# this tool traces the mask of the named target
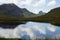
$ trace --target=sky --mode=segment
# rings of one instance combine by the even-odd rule
[[[40,13],[39,12],[39,11],[48,12],[52,9],[58,7],[60,7],[60,0],[0,0],[0,6],[2,4],[13,3],[17,5],[17,6],[21,8],[25,8],[30,11],[36,14]]]

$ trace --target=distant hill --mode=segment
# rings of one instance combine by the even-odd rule
[[[45,12],[41,11],[40,11],[38,15],[41,16],[47,14]]]

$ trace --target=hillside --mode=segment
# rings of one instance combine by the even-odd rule
[[[26,18],[38,16],[38,15],[35,14],[29,11],[25,8],[22,9],[24,17],[26,17]]]
[[[60,25],[60,7],[53,9],[49,12],[46,14],[42,16],[37,17],[29,19],[29,20],[41,22],[48,22],[56,25]]]
[[[16,23],[16,24],[23,23],[22,21],[20,21],[23,18],[35,17],[36,15],[24,8],[20,8],[14,4],[3,4],[3,5],[0,5],[0,24],[15,24]],[[20,22],[19,21],[20,21]]]
[[[10,16],[17,17],[23,17],[23,16],[21,8],[18,7],[14,4],[2,4],[4,5],[0,5],[0,15],[5,16],[12,17]]]
[[[4,5],[0,5],[0,24],[5,24],[14,25],[12,24],[16,25],[14,24],[26,23],[28,21],[43,22],[46,22],[51,23],[56,25],[60,25],[60,7],[53,9],[49,12],[44,15],[40,16],[39,16],[35,14],[34,14],[26,9],[24,8],[20,8],[18,7],[14,4],[2,4]]]

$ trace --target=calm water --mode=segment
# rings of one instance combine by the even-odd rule
[[[55,26],[49,23],[45,23],[33,22],[27,22],[26,24],[22,24],[18,25],[15,29],[8,29],[0,28],[0,37],[9,38],[36,38],[34,37],[43,38],[48,38],[55,37],[56,35],[60,35],[60,26]],[[57,36],[57,37],[58,37],[59,36]]]

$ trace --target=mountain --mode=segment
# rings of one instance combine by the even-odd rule
[[[34,14],[26,9],[27,8],[20,8],[14,4],[2,4],[4,5],[0,5],[0,14],[1,14],[8,16],[19,17],[23,18],[21,17],[31,17],[35,15],[36,14]]]
[[[32,18],[28,18],[27,20],[38,22],[45,22],[52,23],[52,24],[60,26],[60,7],[56,8],[53,9],[49,12],[44,15]]]
[[[8,16],[9,17],[13,16],[14,17],[23,17],[22,9],[18,7],[14,4],[2,4],[4,5],[0,5],[0,15]]]
[[[44,16],[47,16],[49,20],[48,19],[49,23],[51,21],[52,24],[60,25],[60,7],[53,9],[47,14]]]
[[[4,5],[0,5],[0,23],[3,24],[12,24],[10,23],[14,24],[17,23],[15,24],[23,23],[25,23],[19,20],[24,20],[24,18],[34,17],[37,16],[33,13],[24,8],[20,8],[14,4],[2,4]]]
[[[45,14],[43,11],[40,11],[38,15],[41,16]]]
[[[40,17],[44,17],[42,18],[46,20],[46,21],[56,25],[60,25],[60,7],[53,9],[45,15],[44,15]]]
[[[33,17],[37,16],[37,15],[29,11],[25,8],[22,9],[24,17],[29,18],[29,17]]]
[[[55,25],[60,25],[60,7],[52,9],[52,10],[44,15],[41,14],[44,12],[41,11],[39,15],[43,15],[41,16],[36,15],[24,8],[20,8],[18,7],[14,4],[2,4],[4,5],[0,5],[0,24],[9,24],[13,25],[14,23],[14,25],[22,23],[26,23],[28,21],[43,22],[46,22],[51,23]]]

